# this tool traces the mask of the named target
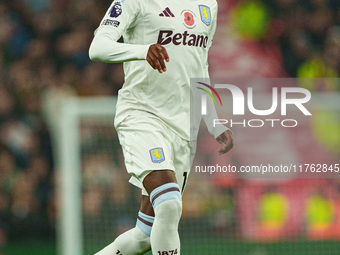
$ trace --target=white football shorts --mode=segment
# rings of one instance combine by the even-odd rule
[[[197,143],[184,140],[175,133],[160,119],[155,115],[145,112],[138,112],[127,117],[116,127],[120,143],[122,147],[125,160],[126,169],[131,176],[130,183],[142,189],[142,195],[148,195],[143,185],[144,178],[151,172],[155,170],[170,170],[174,171],[179,187],[184,191],[185,186],[190,170],[195,153]]]

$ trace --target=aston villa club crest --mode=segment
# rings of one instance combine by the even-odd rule
[[[162,148],[153,148],[155,149],[151,149],[150,152],[151,159],[153,163],[159,163],[164,161],[165,159],[164,153]]]
[[[212,18],[211,15],[211,11],[209,7],[204,5],[199,5],[200,14],[202,22],[207,25],[211,25]]]
[[[184,10],[182,13],[182,15],[184,19],[184,25],[188,28],[194,28],[196,25],[195,20],[196,16],[195,15],[192,11],[188,10]]]

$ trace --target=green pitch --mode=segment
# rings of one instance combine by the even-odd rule
[[[181,254],[186,255],[268,255],[338,255],[340,250],[340,241],[304,241],[284,242],[272,243],[268,244],[220,239],[210,239],[200,240],[196,239],[194,240],[182,241],[182,249]],[[0,255],[56,255],[56,247],[54,241],[27,241],[25,242],[10,243],[0,251]],[[98,251],[101,247],[91,247],[91,251],[87,251],[84,255],[93,255],[94,251]],[[151,251],[146,254],[151,255]]]

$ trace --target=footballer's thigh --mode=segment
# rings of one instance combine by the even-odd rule
[[[177,183],[175,172],[171,170],[167,170],[166,169],[162,170],[156,170],[151,172],[144,178],[143,185],[146,190],[149,193],[147,194],[151,194],[152,191],[162,185],[169,183]]]
[[[143,183],[144,187],[148,194],[151,194],[152,191],[161,186],[168,183],[176,183],[176,179],[174,171],[168,170],[155,170],[157,171],[153,171],[147,175],[144,179]],[[147,195],[143,195],[142,194],[140,211],[148,215],[153,216],[154,216],[154,210],[150,200],[150,197]]]
[[[151,172],[144,178],[143,185],[148,194],[149,194],[156,188],[167,183],[177,183],[180,189],[180,192],[183,193],[189,176],[190,170],[195,153],[196,147],[196,143],[187,141],[181,138],[175,134],[171,137],[172,155],[172,163],[174,167],[175,171],[165,169],[163,170],[156,170]]]
[[[142,189],[142,195],[150,195],[150,189],[147,193],[143,184],[145,177],[149,175],[153,176],[152,172],[157,171],[174,171],[173,160],[172,137],[169,137],[168,127],[159,119],[150,115],[133,115],[129,116],[118,126],[117,130],[119,138],[123,151],[127,171],[131,175],[130,182],[134,185]],[[164,176],[157,174],[157,179],[160,183],[168,180],[169,181],[173,181],[172,175],[164,172]],[[150,181],[150,185],[147,186],[153,187],[154,183]]]
[[[127,171],[131,174],[130,182],[135,185],[141,188],[143,197],[141,207],[141,211],[149,215],[153,215],[153,210],[156,204],[153,200],[150,205],[145,197],[149,194],[149,198],[155,200],[160,196],[168,192],[166,200],[172,198],[181,202],[181,187],[183,187],[183,164],[179,166],[177,161],[182,162],[183,158],[178,158],[177,154],[187,154],[183,152],[183,141],[167,126],[161,120],[154,116],[140,114],[138,115],[130,115],[121,123],[117,129],[121,145],[122,145]],[[175,161],[178,167],[173,166]],[[181,183],[176,182],[178,177]],[[187,147],[187,143],[184,143],[184,147]],[[184,158],[188,156],[182,155]],[[152,194],[156,196],[152,198]]]
[[[168,170],[155,170],[157,171],[153,171],[147,175],[144,179],[143,184],[148,194],[151,194],[152,191],[157,188],[165,184],[170,183],[175,183],[177,182],[174,171]],[[140,211],[147,215],[154,216],[155,216],[153,207],[151,203],[150,198],[148,195],[143,195],[142,194]]]

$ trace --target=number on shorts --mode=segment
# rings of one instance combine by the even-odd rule
[[[184,178],[182,189],[182,192],[183,194],[186,184],[188,172],[184,172],[183,174]]]

